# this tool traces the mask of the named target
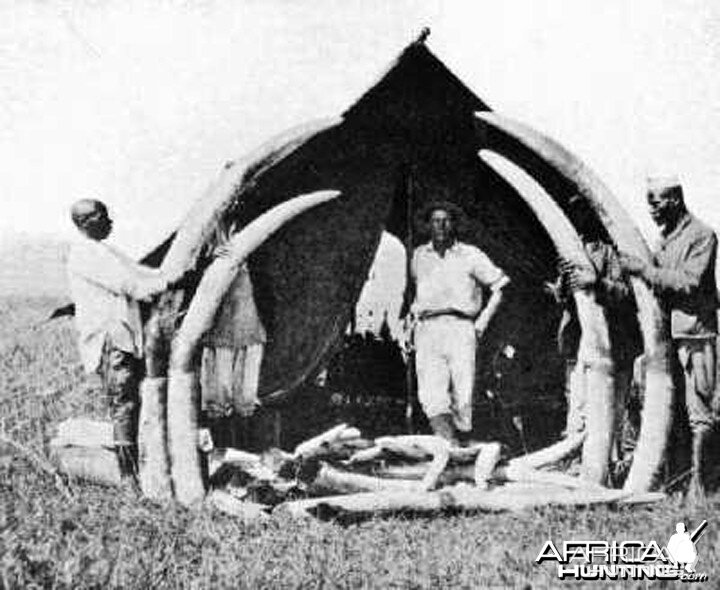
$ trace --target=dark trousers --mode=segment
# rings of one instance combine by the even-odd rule
[[[139,388],[143,375],[143,368],[142,361],[129,353],[118,349],[108,343],[105,348],[100,370],[104,390],[108,403],[113,426],[114,441],[122,475],[133,474],[137,472],[137,439],[139,408]]]

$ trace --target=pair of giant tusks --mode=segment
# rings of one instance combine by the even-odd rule
[[[534,177],[543,177],[541,167],[549,167],[569,182],[600,217],[612,239],[622,250],[649,259],[649,251],[641,235],[617,200],[595,174],[575,156],[555,141],[523,124],[490,112],[476,113],[480,135],[489,143],[488,147],[506,157]],[[625,485],[626,489],[633,492],[645,492],[653,488],[663,460],[672,417],[672,401],[673,391],[668,362],[668,343],[662,327],[662,317],[657,300],[642,281],[633,278],[632,284],[638,308],[638,317],[643,335],[645,352],[647,359],[647,383],[641,431],[631,470]],[[554,224],[543,223],[560,250],[569,241],[556,239],[552,234]],[[594,411],[602,411],[607,422],[610,408],[601,408],[599,403]],[[604,455],[604,451],[597,453],[590,451],[596,457]],[[524,154],[517,155],[518,148]],[[527,195],[519,191],[521,198]],[[593,446],[590,440],[586,445]]]
[[[614,429],[614,414],[611,410],[614,402],[613,363],[611,355],[608,321],[603,308],[597,301],[593,290],[579,290],[573,292],[581,334],[578,353],[578,363],[588,363],[584,370],[583,389],[588,390],[592,385],[592,393],[572,392],[584,396],[588,408],[587,441],[583,448],[583,470],[587,479],[598,484],[604,484],[606,479]],[[561,209],[534,179],[521,170],[516,170],[514,176],[509,175],[496,153],[481,149],[479,156],[489,165],[512,184],[546,230],[556,247],[561,258],[584,270],[588,275],[595,276],[595,270],[588,257],[579,235]]]
[[[193,362],[202,336],[211,326],[223,298],[244,260],[275,232],[292,219],[309,209],[338,197],[340,191],[326,190],[296,197],[275,207],[252,222],[230,240],[227,246],[227,254],[216,259],[205,271],[186,313],[183,321],[172,343],[168,379],[168,437],[172,479],[177,500],[186,506],[201,500],[205,493],[197,450],[196,435],[197,426],[196,403],[198,392],[198,378],[194,371]]]

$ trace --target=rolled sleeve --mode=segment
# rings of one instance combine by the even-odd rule
[[[502,270],[494,264],[486,254],[479,250],[475,250],[473,257],[472,272],[473,277],[481,284],[489,287],[494,290],[501,288],[509,282],[508,278]]]
[[[418,266],[418,260],[420,255],[419,253],[419,249],[416,249],[413,253],[411,260],[410,267],[410,278],[414,281],[416,281],[418,276],[417,268]]]
[[[71,271],[89,282],[118,295],[126,295],[136,300],[144,300],[167,289],[167,282],[161,272],[156,270],[145,267],[129,259],[125,259],[117,255],[111,250],[101,246],[91,249],[86,249],[76,256]]]

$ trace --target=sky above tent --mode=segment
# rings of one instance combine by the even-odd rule
[[[720,230],[720,132],[720,4],[711,0],[497,1],[276,0],[198,1],[187,2],[9,2],[0,6],[0,71],[6,83],[0,89],[0,150],[5,164],[0,179],[0,232],[71,234],[66,208],[76,198],[97,196],[109,203],[116,219],[116,242],[138,256],[160,241],[178,222],[227,160],[237,158],[275,134],[304,121],[339,114],[362,94],[425,25],[433,29],[427,46],[493,109],[521,120],[558,139],[598,172],[651,239],[654,233],[642,199],[647,173],[678,173],[686,188],[688,204],[704,219]]]

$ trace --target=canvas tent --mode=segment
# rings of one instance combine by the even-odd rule
[[[379,80],[338,118],[305,125],[273,140],[245,159],[228,163],[204,196],[200,198],[174,236],[148,257],[147,261],[173,271],[210,268],[218,229],[233,225],[243,228],[300,194],[337,190],[341,195],[300,214],[278,229],[249,255],[249,267],[258,295],[257,304],[269,336],[259,381],[261,399],[287,395],[316,370],[346,327],[371,265],[383,230],[407,242],[415,215],[426,203],[439,198],[456,202],[469,217],[463,239],[480,246],[511,278],[512,286],[485,347],[496,347],[509,332],[519,345],[536,346],[539,352],[555,346],[553,339],[558,309],[542,291],[543,282],[555,279],[558,256],[584,261],[578,232],[590,233],[640,256],[649,256],[644,242],[621,207],[594,174],[558,144],[522,125],[498,116],[439,61],[421,39],[407,47]],[[199,493],[193,437],[193,404],[184,398],[192,371],[196,343],[183,337],[183,324],[191,321],[180,313],[194,306],[207,290],[168,294],[152,313],[148,324],[151,346],[165,339],[169,347],[155,346],[154,351],[169,350],[168,428],[172,456],[174,444],[185,449],[171,461],[177,495],[189,501]],[[633,466],[627,485],[640,491],[651,487],[663,453],[669,420],[670,390],[666,347],[660,328],[658,303],[641,283],[634,286],[647,361],[649,394],[643,424],[638,449],[644,460]],[[612,371],[602,364],[609,359],[606,319],[596,304],[579,295],[585,329],[594,334],[598,362],[598,387],[603,390],[595,402],[595,433],[600,449],[586,461],[602,465],[612,427]],[[477,155],[484,148],[500,153],[530,173],[548,193],[548,204],[533,203]],[[148,379],[164,379],[167,374],[167,351],[163,361],[148,357]],[[536,363],[529,378],[539,380],[545,363]],[[413,231],[410,246],[416,246],[423,237]]]
[[[408,212],[412,223],[427,202],[444,198],[458,203],[468,215],[463,238],[478,245],[513,278],[513,299],[531,298],[541,312],[536,317],[556,318],[557,312],[540,291],[541,282],[555,278],[557,252],[546,231],[512,187],[478,158],[474,112],[489,109],[421,43],[410,45],[380,80],[337,120],[305,126],[274,141],[260,150],[269,154],[252,169],[218,215],[224,224],[232,220],[242,226],[271,207],[296,195],[328,187],[342,191],[342,198],[293,221],[251,256],[250,263],[263,322],[271,332],[262,373],[260,397],[290,390],[315,369],[330,345],[344,332],[371,265],[382,231],[389,231],[406,244],[408,235]],[[415,230],[413,247],[426,237]]]

